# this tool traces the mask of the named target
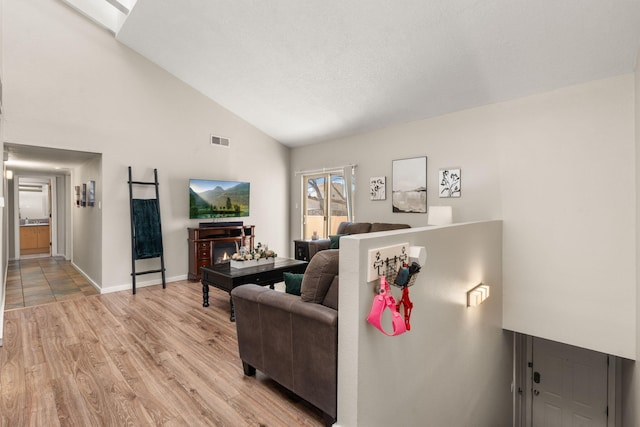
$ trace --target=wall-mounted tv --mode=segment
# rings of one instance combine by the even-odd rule
[[[250,188],[250,182],[215,180],[190,179],[189,186],[190,199],[189,204],[190,209],[189,217],[193,219],[214,218],[245,217],[249,216]]]

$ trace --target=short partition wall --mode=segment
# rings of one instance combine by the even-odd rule
[[[354,235],[341,239],[340,260],[338,395],[338,425],[342,427],[364,425],[502,426],[511,424],[512,335],[502,330],[502,221],[489,221],[436,227],[401,230],[373,235]],[[414,304],[411,320],[411,330],[401,336],[389,337],[384,335],[365,321],[373,300],[375,282],[367,283],[367,250],[402,243],[426,247],[427,259],[410,291],[410,297]],[[491,287],[490,295],[481,305],[467,308],[467,292],[481,282]],[[400,299],[400,289],[391,287],[396,299]]]

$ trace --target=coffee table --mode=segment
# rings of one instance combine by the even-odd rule
[[[229,263],[218,264],[211,266],[201,268],[201,277],[203,297],[203,307],[209,307],[209,287],[210,285],[230,293],[232,289],[238,286],[246,284],[256,284],[264,286],[268,285],[272,289],[274,289],[274,284],[283,281],[283,273],[287,272],[296,273],[304,273],[309,262],[299,260],[284,258],[276,258],[275,263],[260,265],[239,269],[231,267]],[[230,320],[235,322],[235,316],[232,298],[230,297]]]

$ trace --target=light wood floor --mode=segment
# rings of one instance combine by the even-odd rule
[[[159,286],[140,288],[135,296],[127,291],[87,297],[12,310],[5,312],[4,346],[0,348],[0,426],[137,426],[156,425],[179,426],[322,426],[321,412],[258,372],[257,377],[245,377],[238,357],[235,324],[229,322],[228,294],[213,288],[210,293],[210,308],[202,307],[201,286],[198,282],[168,283],[165,291]]]

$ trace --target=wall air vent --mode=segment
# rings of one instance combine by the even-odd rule
[[[229,147],[230,145],[230,140],[229,138],[213,135],[211,135],[211,145],[216,146]]]

